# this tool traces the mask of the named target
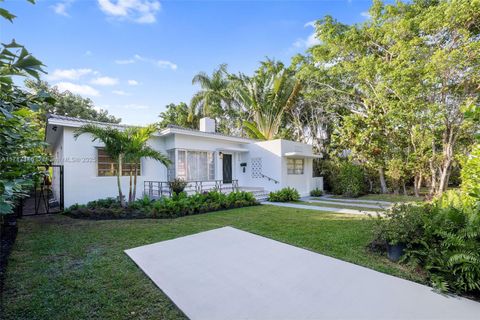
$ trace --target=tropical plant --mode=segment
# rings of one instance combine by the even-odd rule
[[[234,83],[235,97],[251,117],[253,121],[243,121],[243,127],[252,138],[263,140],[271,140],[278,136],[284,115],[293,107],[297,100],[301,89],[301,83],[294,75],[293,71],[284,67],[283,64],[269,60],[263,63],[252,78],[243,74],[234,77]]]
[[[23,46],[12,40],[9,44],[1,44],[0,55],[0,161],[1,166],[0,175],[0,215],[12,213],[19,200],[27,195],[27,190],[33,183],[34,176],[38,171],[36,165],[48,159],[43,151],[44,144],[40,129],[34,119],[32,110],[38,110],[38,105],[46,101],[52,102],[51,98],[44,92],[30,93],[17,86],[14,81],[13,77],[19,77],[39,79],[40,73],[44,73],[43,64],[37,59]],[[0,8],[0,17],[12,22],[16,16],[4,8]],[[28,2],[34,3],[33,0]]]
[[[310,196],[315,197],[319,197],[323,195],[323,190],[319,188],[317,188],[310,191]]]
[[[80,135],[87,134],[91,135],[93,141],[99,141],[103,143],[106,154],[117,163],[116,172],[117,179],[118,197],[122,207],[125,207],[125,201],[121,185],[121,178],[123,165],[128,147],[128,141],[125,133],[118,129],[110,126],[100,126],[92,124],[87,124],[77,129],[74,134],[76,140]]]
[[[268,201],[273,202],[286,202],[297,201],[300,199],[300,195],[296,189],[291,187],[286,187],[274,192],[270,192],[268,197]]]
[[[149,158],[158,161],[167,167],[171,162],[167,156],[152,148],[147,143],[148,141],[157,130],[156,125],[150,125],[145,127],[129,127],[123,132],[126,141],[125,160],[134,166],[130,165],[129,177],[129,202],[133,202],[136,198],[138,169],[142,158]],[[132,186],[132,174],[133,176],[133,189]]]
[[[216,70],[214,70],[211,76],[210,76],[204,72],[197,73],[192,80],[192,84],[199,84],[202,89],[192,97],[190,104],[190,119],[191,121],[196,114],[200,114],[206,117],[208,116],[213,117],[218,114],[222,114],[222,104],[227,104],[232,101],[228,92],[227,65],[222,63]]]
[[[176,178],[170,181],[169,182],[169,186],[173,194],[179,194],[183,192],[188,183],[188,182],[181,178]]]
[[[194,129],[198,129],[199,125],[199,117],[197,113],[192,113],[189,107],[185,103],[181,102],[182,103],[176,104],[172,103],[166,106],[166,110],[159,114],[160,121],[158,124],[160,128],[164,128],[170,125],[177,125],[182,127]]]
[[[363,168],[359,164],[354,164],[348,161],[341,161],[337,165],[335,181],[333,183],[333,189],[334,193],[343,195],[347,197],[357,197],[364,193],[365,180]]]

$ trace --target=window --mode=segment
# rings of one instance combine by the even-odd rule
[[[214,153],[205,151],[181,150],[177,150],[177,157],[176,174],[177,178],[181,178],[190,181],[200,181],[215,180],[215,170]]]
[[[116,176],[117,168],[117,163],[110,158],[103,148],[97,148],[98,176]],[[127,176],[130,174],[130,170],[135,171],[135,164],[131,163],[122,163],[122,176]],[[138,164],[137,171],[137,175],[140,175],[141,170],[141,166]]]
[[[304,174],[304,159],[298,159],[288,158],[287,161],[287,173],[293,175],[300,175]]]

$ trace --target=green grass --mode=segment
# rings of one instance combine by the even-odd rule
[[[372,221],[366,217],[333,214],[325,212],[268,206],[264,205],[199,215],[169,220],[122,220],[98,221],[78,220],[63,216],[44,216],[25,218],[19,221],[19,234],[8,263],[2,306],[5,319],[181,319],[185,316],[146,276],[124,253],[125,249],[183,236],[228,225],[247,231],[358,264],[383,272],[417,281],[423,281],[422,277],[407,267],[389,262],[385,257],[370,253],[366,248],[371,238]]]
[[[424,198],[420,197],[417,197],[409,195],[404,195],[384,194],[367,194],[369,195],[364,195],[354,199],[359,200],[373,200],[377,201],[398,202],[422,202]],[[346,198],[340,195],[335,195],[331,198],[339,199]]]
[[[328,203],[307,202],[305,201],[298,201],[294,203],[314,206],[344,209],[350,209],[362,211],[385,211],[385,209],[373,208],[360,207],[358,206],[344,205],[337,202],[331,201]]]

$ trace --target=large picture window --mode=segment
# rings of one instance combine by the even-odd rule
[[[184,179],[188,181],[200,181],[215,180],[215,170],[214,153],[205,151],[181,150],[177,150],[176,173],[176,177]]]
[[[287,173],[291,175],[300,175],[304,174],[304,159],[298,159],[288,158],[287,161]]]
[[[112,159],[108,155],[103,148],[97,148],[98,176],[116,176],[117,172],[117,163]],[[128,176],[130,173],[130,169],[133,173],[135,169],[135,164],[131,163],[122,163],[122,176]],[[137,175],[140,175],[141,171],[140,164],[137,168]]]

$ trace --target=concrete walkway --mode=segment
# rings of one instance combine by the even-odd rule
[[[391,206],[383,205],[372,204],[352,203],[347,202],[327,201],[317,200],[313,199],[309,199],[307,198],[306,200],[302,199],[302,201],[313,203],[326,204],[341,205],[355,207],[363,208],[380,209],[386,209],[390,207]]]
[[[294,208],[321,211],[339,213],[345,214],[362,215],[367,215],[369,214],[375,216],[381,213],[376,211],[370,211],[350,209],[346,209],[323,206],[308,205],[292,203],[274,202],[263,202],[260,204],[268,205],[272,205],[276,206]]]
[[[317,197],[305,197],[305,199],[310,199],[315,198],[321,200],[334,201],[339,202],[358,203],[364,203],[379,204],[391,206],[392,205],[396,203],[392,202],[376,200],[369,200],[353,199],[333,198],[334,197],[327,195],[323,195],[325,196]]]
[[[170,299],[192,320],[203,319],[213,320],[220,319],[236,320],[241,319],[261,320],[286,319],[304,320],[309,319],[411,319],[479,319],[480,303],[461,298],[445,296],[435,293],[429,287],[391,276],[349,263],[230,227],[225,227],[201,233],[131,249],[125,251],[133,260]]]

